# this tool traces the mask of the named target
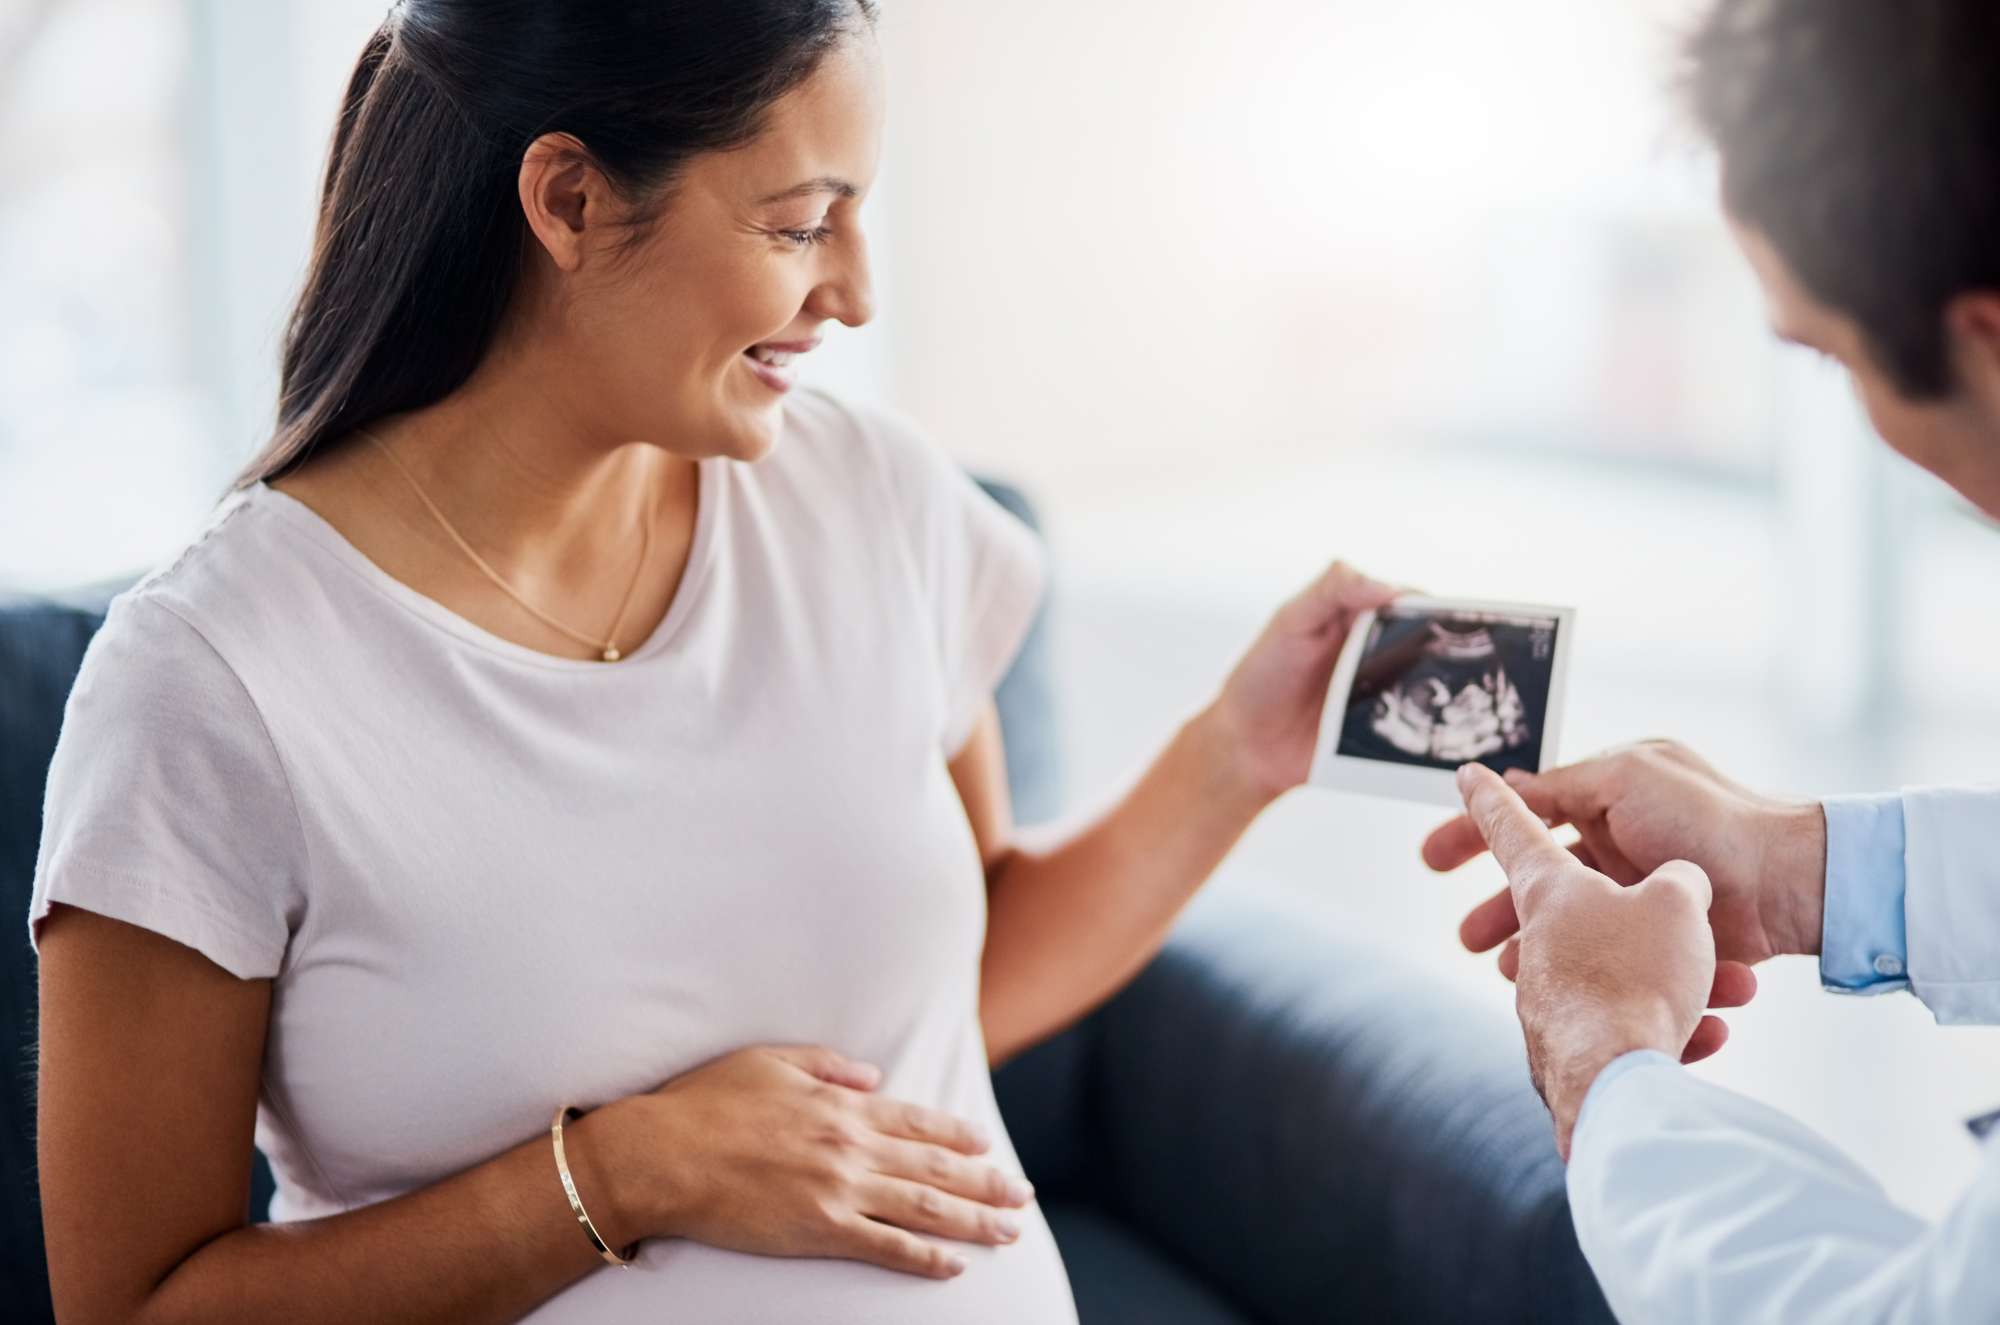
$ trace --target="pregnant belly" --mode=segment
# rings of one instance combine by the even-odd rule
[[[833,1325],[1074,1325],[1077,1318],[1066,1275],[1052,1235],[1037,1205],[1021,1211],[1023,1234],[1013,1245],[991,1248],[952,1243],[969,1261],[967,1270],[952,1280],[927,1280],[852,1261],[756,1257],[679,1240],[644,1243],[630,1270],[604,1265],[525,1318],[526,1325],[646,1325],[651,1322],[674,1322],[678,1325],[781,1325],[789,1321]]]

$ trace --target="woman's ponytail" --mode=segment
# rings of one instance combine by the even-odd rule
[[[373,84],[393,45],[393,17],[381,24],[363,48],[344,95],[330,150],[323,181],[320,220],[323,227],[327,214],[326,201],[331,198],[354,129]]]
[[[386,415],[431,404],[464,382],[483,354],[515,281],[522,216],[501,188],[512,180],[494,169],[494,147],[409,57],[386,22],[365,47],[348,88],[329,155],[309,271],[283,337],[277,427],[272,439],[232,483],[234,489],[286,472],[326,440]]]

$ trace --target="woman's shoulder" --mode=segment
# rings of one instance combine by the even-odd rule
[[[192,722],[231,705],[240,686],[234,669],[216,640],[227,637],[229,575],[211,535],[235,522],[234,512],[225,513],[184,548],[113,596],[84,656],[75,688],[91,692],[98,709],[138,724],[175,715]]]
[[[194,729],[235,723],[249,711],[240,680],[204,632],[169,595],[132,587],[112,599],[82,658],[66,707],[65,733],[83,729],[114,736],[121,749],[158,732],[182,741]]]
[[[246,518],[230,508],[180,553],[111,599],[68,695],[44,793],[45,815],[30,912],[30,929],[57,902],[83,907],[166,935],[198,950],[242,979],[276,974],[293,917],[301,911],[305,852],[289,781],[259,707],[240,675],[217,647],[215,625],[198,612],[217,590],[216,539],[230,539]]]
[[[161,662],[188,662],[203,654],[233,668],[263,640],[268,642],[300,627],[312,603],[326,596],[312,590],[312,573],[271,505],[273,494],[256,487],[235,491],[218,503],[191,538],[111,598],[99,636]],[[177,669],[157,666],[147,669],[156,676],[171,677]]]
[[[255,488],[231,491],[216,504],[186,540],[140,574],[111,601],[197,599],[212,593],[211,582],[228,577],[233,566],[258,564],[259,559],[247,546],[264,540]]]

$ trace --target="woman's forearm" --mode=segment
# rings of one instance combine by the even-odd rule
[[[513,1149],[428,1187],[367,1207],[321,1219],[238,1228],[200,1247],[166,1275],[133,1318],[144,1325],[219,1325],[232,1322],[347,1325],[360,1321],[399,1325],[439,1322],[503,1325],[517,1321],[559,1291],[590,1272],[623,1273],[602,1261],[569,1209],[554,1162],[550,1138],[545,1132]],[[593,1224],[610,1247],[621,1248],[639,1235],[612,1198],[611,1175],[599,1162],[613,1104],[565,1124],[565,1157]]]
[[[1235,748],[1211,706],[1185,724],[1137,782],[1107,810],[1081,825],[1064,825],[1040,840],[1027,834],[989,870],[989,921],[982,970],[981,1015],[991,1061],[998,1063],[1066,1026],[1126,983],[1161,947],[1177,915],[1271,799],[1236,769]]]

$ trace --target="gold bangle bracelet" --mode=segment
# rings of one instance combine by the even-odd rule
[[[631,1258],[637,1251],[637,1242],[626,1248],[622,1254],[612,1251],[600,1236],[587,1214],[579,1196],[566,1160],[562,1131],[565,1120],[572,1115],[581,1116],[581,1111],[573,1107],[562,1107],[556,1111],[551,1128],[554,1155],[560,1179],[572,1211],[594,1249],[608,1262],[621,1268],[631,1268]]]

